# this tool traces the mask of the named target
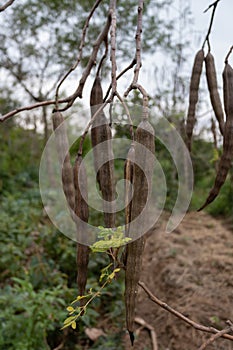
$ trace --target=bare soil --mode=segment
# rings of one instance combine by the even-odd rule
[[[226,327],[225,321],[229,319],[233,322],[233,233],[230,227],[223,225],[224,220],[218,220],[205,213],[191,213],[187,214],[176,230],[170,234],[165,234],[166,216],[149,235],[147,241],[145,249],[141,279],[158,298],[196,322],[204,325],[222,329]],[[201,332],[196,330],[157,305],[150,300],[143,290],[139,287],[138,303],[136,315],[155,328],[159,350],[197,350],[206,339],[210,338],[211,334]],[[133,350],[148,350],[152,349],[150,333],[136,324],[137,334]],[[233,342],[220,338],[206,348],[208,350],[233,350]],[[124,339],[125,349],[132,349],[127,335]]]

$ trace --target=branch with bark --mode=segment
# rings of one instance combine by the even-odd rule
[[[205,343],[205,347],[203,343],[203,347],[198,350],[203,350],[208,344],[213,343],[216,339],[221,337],[229,340],[233,341],[233,335],[227,334],[228,333],[233,332],[232,322],[228,321],[226,322],[231,325],[230,326],[223,330],[219,330],[213,327],[209,327],[199,324],[185,316],[176,310],[174,309],[164,302],[157,298],[143,282],[139,281],[139,286],[143,289],[150,299],[150,300],[169,312],[175,316],[191,326],[197,330],[204,332],[211,333],[215,335],[215,337],[211,337],[208,341],[210,343]]]
[[[13,4],[15,0],[11,0],[7,1],[4,5],[0,6],[0,12],[2,12],[6,10],[7,8]]]

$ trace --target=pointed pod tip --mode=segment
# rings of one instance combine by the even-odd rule
[[[128,331],[129,333],[130,338],[131,342],[132,347],[134,344],[135,336],[134,338],[134,333],[132,331]]]
[[[206,201],[198,210],[197,208],[197,212],[199,212],[203,210],[209,203]]]

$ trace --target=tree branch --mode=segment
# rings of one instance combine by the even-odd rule
[[[35,109],[41,107],[51,105],[53,105],[57,102],[54,100],[46,100],[48,101],[43,101],[38,103],[26,106],[21,107],[13,110],[6,114],[2,116],[0,116],[0,122],[4,122],[6,120],[23,111],[25,111]],[[63,100],[59,100],[59,103],[65,103],[68,101],[65,99]]]
[[[168,305],[157,298],[147,287],[143,282],[139,281],[139,285],[146,293],[151,300],[152,301],[164,309],[168,311],[188,324],[194,328],[201,331],[209,333],[218,334],[221,332],[213,327],[207,327],[197,323],[193,321],[174,309]],[[233,341],[233,336],[230,335],[225,333],[220,335],[220,337]]]
[[[96,0],[85,22],[82,32],[82,36],[79,47],[78,51],[78,55],[77,59],[75,63],[70,69],[63,77],[56,88],[55,99],[58,104],[58,100],[59,90],[61,86],[68,76],[76,69],[80,62],[82,58],[83,49],[85,42],[86,32],[89,25],[89,23],[96,9],[99,5],[102,0]]]
[[[148,94],[144,88],[143,89],[142,85],[138,84],[138,80],[140,69],[142,65],[141,60],[141,42],[142,24],[142,20],[143,6],[144,2],[143,0],[139,0],[138,5],[138,13],[137,28],[135,37],[136,43],[136,51],[135,55],[136,63],[136,67],[135,67],[133,80],[129,87],[124,94],[124,97],[127,97],[131,90],[136,89],[140,91],[143,97],[143,119],[147,119],[148,117]]]
[[[6,59],[9,61],[2,65],[2,67],[9,71],[11,74],[17,81],[22,87],[29,96],[36,102],[42,102],[42,100],[41,98],[34,95],[29,89],[24,82],[22,77],[22,73],[21,71],[15,72],[13,67],[17,66],[16,65],[16,63],[11,60],[10,57],[8,57],[5,53]]]
[[[106,105],[111,102],[110,98],[109,101],[104,102],[97,110],[94,114],[89,122],[86,127],[81,137],[79,146],[78,155],[82,155],[83,148],[83,144],[86,136],[88,132],[90,127],[93,123],[98,115],[102,112]]]
[[[117,80],[121,77],[136,64],[136,59],[134,58],[130,64],[116,77]],[[105,102],[107,99],[111,90],[112,84],[112,82],[109,86],[107,91],[103,100]]]
[[[212,6],[213,8],[213,9],[210,22],[208,31],[206,37],[202,46],[202,50],[203,49],[206,42],[208,43],[208,47],[210,52],[210,45],[209,38],[212,28],[215,12],[218,4],[220,0],[216,0],[215,2],[210,5],[209,6],[204,12],[205,14]]]
[[[150,332],[152,344],[153,350],[158,350],[157,338],[156,333],[153,326],[152,326],[143,320],[142,318],[136,317],[134,321],[135,322],[139,324],[144,328],[147,328]]]
[[[10,5],[12,5],[15,0],[10,0],[8,1],[3,5],[0,7],[0,12],[2,12],[7,9]]]
[[[129,126],[131,138],[133,141],[134,139],[133,124],[129,110],[127,105],[123,99],[117,91],[116,90],[116,95],[119,100],[123,106],[123,108],[124,108],[129,121]]]
[[[71,107],[76,99],[77,97],[82,98],[82,94],[85,83],[90,73],[93,66],[95,65],[97,56],[100,46],[102,43],[106,38],[108,34],[111,23],[111,17],[109,13],[105,26],[100,34],[97,39],[93,46],[93,49],[90,57],[86,67],[79,82],[78,88],[76,90],[73,95],[72,95],[66,99],[68,102],[66,107],[62,109],[59,110],[62,111],[66,110]]]
[[[144,2],[143,0],[139,0],[138,7],[138,16],[137,29],[135,38],[136,42],[136,65],[134,73],[134,78],[132,83],[133,85],[137,83],[138,82],[139,72],[142,65],[141,60],[141,42],[142,24],[142,20],[143,6]]]
[[[45,106],[51,105],[55,105],[56,104],[56,100],[46,100],[48,101],[43,101],[36,104],[25,106],[15,109],[2,116],[0,116],[0,122],[3,122],[8,119],[21,112],[28,110],[30,110]],[[117,80],[121,77],[130,69],[136,64],[135,57],[130,64],[117,76]],[[111,89],[111,83],[104,98],[103,102],[106,102],[110,91]],[[66,103],[69,102],[69,98],[63,98],[65,99],[58,100],[58,104]]]
[[[117,72],[116,57],[116,0],[112,0],[111,3],[110,9],[111,13],[111,55],[110,59],[112,64],[112,94],[115,95],[117,87],[116,70]]]
[[[212,336],[204,343],[203,344],[198,350],[205,350],[207,346],[211,344],[216,340],[222,336],[228,333],[233,331],[233,326],[231,322],[229,321],[226,322],[231,324],[230,325],[230,326],[227,327],[227,328],[220,331]]]
[[[139,0],[138,5],[138,13],[137,28],[135,37],[136,45],[136,50],[135,54],[136,66],[134,71],[134,75],[133,80],[129,87],[125,93],[124,96],[127,97],[129,93],[132,89],[135,89],[135,85],[137,84],[139,75],[139,72],[142,64],[141,63],[141,43],[142,23],[142,18],[143,6],[144,2],[143,0]]]
[[[233,50],[233,46],[232,45],[225,59],[225,64],[229,63],[228,62],[228,60]]]

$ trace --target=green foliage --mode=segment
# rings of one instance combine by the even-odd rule
[[[38,180],[38,174],[39,158],[42,148],[42,138],[41,138],[31,130],[26,130],[20,127],[15,126],[8,122],[7,122],[1,130],[0,151],[0,167],[1,171],[0,180],[0,192],[15,193],[18,189],[22,189],[22,187],[35,187],[35,184]]]
[[[36,291],[30,281],[30,277],[26,274],[24,279],[14,277],[12,278],[13,286],[6,286],[2,291],[0,298],[0,317],[1,321],[0,342],[1,348],[12,350],[25,350],[34,349],[41,350],[50,349],[46,339],[48,332],[56,329],[59,325],[61,318],[65,316],[63,311],[64,303],[64,298],[67,290],[61,286],[54,287],[50,289],[43,289]]]
[[[213,186],[215,180],[216,172],[215,168],[215,164],[219,159],[219,152],[217,153],[212,144],[204,140],[199,139],[194,141],[192,155],[192,160],[195,177],[194,190],[192,198],[191,207],[192,210],[196,210],[201,207],[207,197],[209,192]],[[220,215],[229,217],[233,217],[232,207],[233,203],[233,192],[232,175],[230,174],[225,183],[222,187],[218,196],[205,210],[209,213],[214,216],[218,216]]]
[[[61,328],[63,329],[70,326],[74,329],[76,329],[77,325],[76,323],[79,318],[84,315],[86,314],[88,305],[96,298],[101,296],[102,292],[107,285],[108,284],[112,282],[112,281],[116,276],[116,275],[120,270],[120,268],[116,268],[112,271],[109,271],[111,266],[112,266],[112,263],[106,267],[101,270],[101,274],[99,280],[100,283],[104,282],[99,288],[99,285],[95,291],[92,287],[89,291],[88,294],[87,294],[83,296],[79,296],[72,302],[70,306],[67,307],[67,311],[69,312],[69,317],[65,319],[64,324],[65,325]],[[80,300],[85,300],[85,304],[82,306],[79,305]]]
[[[131,239],[132,238],[126,237],[124,237],[125,234],[123,226],[119,226],[115,229],[109,228],[105,228],[101,226],[99,226],[98,241],[94,243],[91,247],[92,252],[106,252],[108,249],[113,248],[118,248],[128,243]]]
[[[33,137],[28,137],[31,133],[15,126],[6,130],[6,134],[2,136],[7,142],[2,144],[0,161],[4,164],[4,172],[7,176],[1,173],[1,179],[3,183],[0,200],[0,284],[1,288],[0,305],[0,348],[12,350],[35,349],[52,349],[58,346],[64,339],[64,331],[69,333],[63,349],[80,348],[78,344],[84,343],[89,344],[84,332],[84,327],[97,327],[99,318],[103,315],[113,319],[112,323],[118,322],[118,328],[122,329],[124,311],[123,296],[123,281],[120,277],[116,283],[108,283],[113,277],[112,271],[103,271],[103,277],[102,282],[96,281],[96,276],[107,264],[108,258],[99,253],[92,255],[89,263],[90,271],[87,288],[97,292],[108,278],[108,282],[101,291],[101,298],[94,298],[85,313],[78,325],[78,330],[61,330],[62,322],[66,315],[65,307],[76,293],[76,244],[57,231],[49,221],[43,209],[37,182],[38,168],[40,154],[38,149],[32,158],[29,153],[33,150],[32,144],[40,144],[40,136],[35,133]],[[12,144],[17,150],[18,167],[12,167],[14,160],[12,151],[12,158],[8,156],[9,148],[8,144]],[[99,347],[106,341],[110,344],[114,338],[110,333],[98,341]],[[35,165],[31,174],[31,164]],[[18,147],[19,143],[26,147]],[[110,298],[115,303],[109,303]]]
[[[225,183],[221,189],[220,193],[217,199],[206,208],[207,212],[214,216],[225,216],[229,217],[233,219],[233,187],[232,178],[227,178],[226,182]]]
[[[65,315],[64,311],[65,299],[69,299],[74,292],[67,284],[68,279],[66,274],[62,271],[59,265],[60,261],[53,260],[51,251],[56,251],[56,245],[50,245],[53,238],[59,234],[53,227],[41,225],[45,218],[43,213],[38,189],[33,188],[3,196],[0,203],[1,207],[0,216],[1,225],[0,230],[0,283],[2,287],[0,299],[0,318],[1,322],[0,335],[0,348],[12,350],[37,349],[50,349],[47,340],[48,335],[59,330],[61,320]],[[70,271],[73,266],[68,266]],[[73,257],[75,263],[75,251]]]

